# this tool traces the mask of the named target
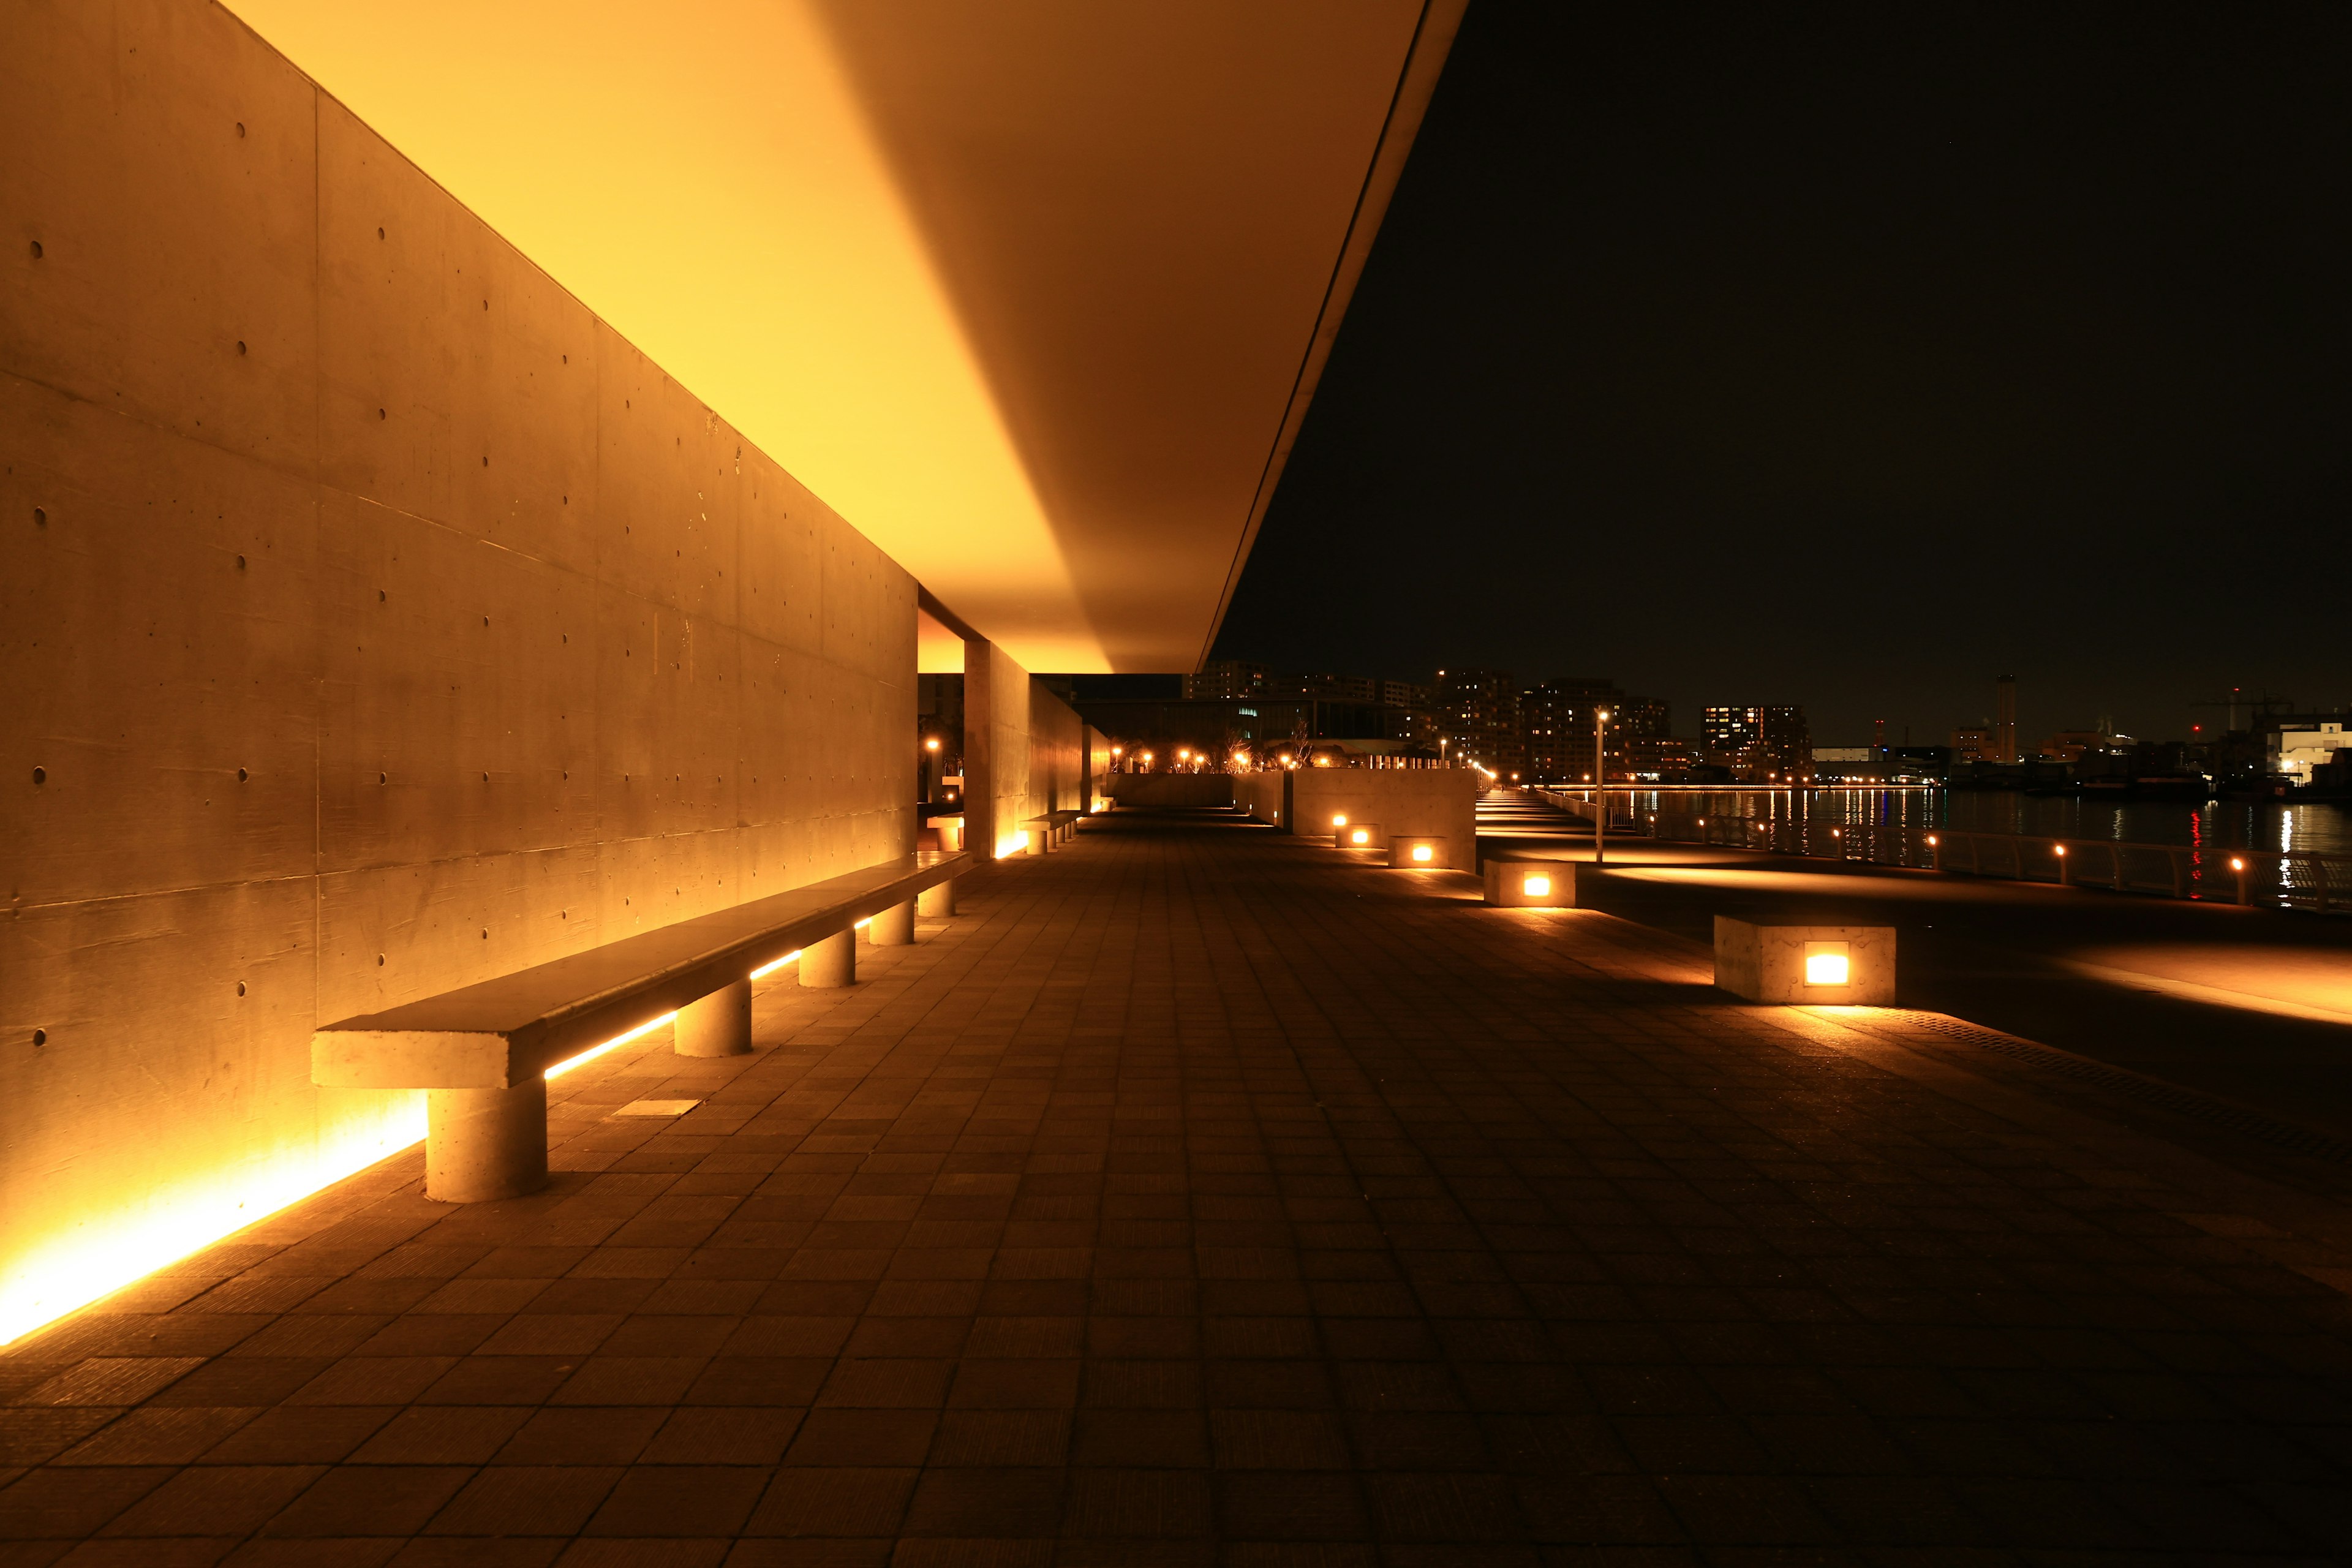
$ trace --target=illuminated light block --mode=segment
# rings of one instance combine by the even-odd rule
[[[1386,846],[1388,839],[1379,823],[1356,820],[1334,828],[1333,842],[1336,847],[1352,849],[1378,849]]]
[[[1485,901],[1488,906],[1507,908],[1577,908],[1577,863],[1559,860],[1511,860],[1489,858],[1484,863]]]
[[[1895,1002],[1896,945],[1895,928],[1764,925],[1717,915],[1715,921],[1715,984],[1748,1001],[1775,1005],[1810,1004],[1888,1005]]]
[[[1389,865],[1393,868],[1423,869],[1447,868],[1453,864],[1447,839],[1440,835],[1395,833],[1388,836]]]

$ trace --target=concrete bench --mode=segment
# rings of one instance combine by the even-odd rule
[[[801,984],[823,987],[854,983],[856,926],[863,921],[878,946],[910,943],[915,915],[953,914],[953,879],[972,865],[969,853],[916,852],[803,888],[625,938],[514,973],[314,1029],[310,1076],[321,1087],[427,1090],[427,1195],[446,1203],[479,1201],[532,1192],[546,1184],[546,1070],[559,1063],[675,1011],[675,1048],[683,1056],[724,1056],[751,1049],[751,974],[798,952]]]
[[[1892,1005],[1895,1001],[1896,930],[1889,927],[1778,925],[1751,922],[1719,915],[1714,919],[1715,984],[1748,1001],[1768,1004]]]
[[[1066,842],[1075,833],[1076,824],[1087,814],[1076,810],[1065,809],[1027,819],[1023,824],[1026,851],[1033,855],[1045,854],[1057,845]]]

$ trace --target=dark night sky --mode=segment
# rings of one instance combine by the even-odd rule
[[[2352,6],[2310,5],[1591,6],[1474,1],[1217,646],[1217,656],[1419,679],[1444,663],[1500,665],[1522,679],[1594,673],[1674,701],[1680,733],[1705,702],[1801,700],[1822,743],[1860,743],[1875,715],[1928,742],[1990,709],[1992,676],[2015,672],[2028,732],[2114,721],[2144,738],[2186,734],[2192,700],[2240,684],[2315,704],[2352,699]]]

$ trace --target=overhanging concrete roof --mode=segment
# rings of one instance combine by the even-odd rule
[[[621,0],[231,0],[260,34],[917,575],[942,605],[1032,669],[1189,670],[1206,654],[1466,0],[719,0],[677,7]]]

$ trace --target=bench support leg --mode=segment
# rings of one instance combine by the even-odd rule
[[[910,900],[880,911],[871,921],[866,928],[870,942],[877,946],[912,944],[914,938],[915,903]]]
[[[856,931],[851,928],[804,947],[796,965],[802,985],[810,987],[836,987],[853,984],[856,979]]]
[[[673,1030],[675,1053],[683,1057],[708,1058],[745,1054],[751,1050],[751,984],[747,977],[677,1010]]]
[[[926,917],[942,918],[954,916],[955,910],[955,880],[951,878],[920,892],[916,900],[916,913]]]
[[[544,1188],[548,1180],[546,1080],[537,1078],[509,1089],[428,1089],[426,1196],[441,1203],[472,1203],[522,1195]]]

